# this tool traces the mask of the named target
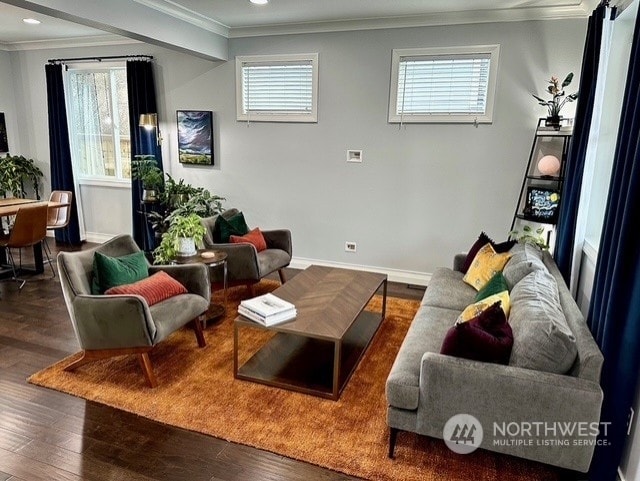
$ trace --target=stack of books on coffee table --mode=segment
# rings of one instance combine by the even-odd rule
[[[270,293],[242,301],[238,308],[238,313],[247,318],[265,326],[271,326],[294,319],[297,314],[296,308],[293,304],[282,299]]]

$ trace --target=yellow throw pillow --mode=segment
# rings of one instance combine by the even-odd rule
[[[496,274],[502,271],[505,265],[511,257],[511,253],[496,253],[490,243],[486,243],[478,252],[474,258],[469,269],[463,279],[463,281],[475,288],[478,291],[483,288],[488,281]]]
[[[502,302],[500,306],[504,312],[507,319],[508,319],[510,311],[510,298],[508,290],[505,290],[501,292],[490,296],[466,307],[456,320],[456,324],[466,322],[477,316],[483,311],[498,301]]]

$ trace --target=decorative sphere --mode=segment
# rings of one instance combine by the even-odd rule
[[[539,161],[537,165],[538,171],[543,175],[549,175],[549,176],[558,174],[560,170],[560,160],[556,157],[552,155],[544,155]]]

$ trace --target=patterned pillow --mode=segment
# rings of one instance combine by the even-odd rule
[[[187,289],[179,282],[163,271],[160,271],[144,279],[134,283],[113,287],[104,292],[108,295],[123,294],[136,294],[141,296],[146,300],[148,305],[150,306],[175,296],[188,293]]]
[[[460,270],[464,274],[466,274],[476,254],[485,244],[490,243],[497,253],[502,253],[507,252],[518,242],[514,240],[510,240],[500,243],[496,243],[484,232],[482,232],[469,250],[466,258]]]
[[[501,272],[507,262],[510,258],[512,254],[506,253],[497,254],[489,242],[480,249],[476,255],[467,273],[463,278],[463,281],[475,288],[479,292],[496,273]]]
[[[499,303],[496,302],[483,311],[476,317],[466,322],[454,325],[447,333],[443,342],[440,353],[443,354],[485,362],[508,364],[513,346],[513,334]]]
[[[254,245],[257,251],[260,252],[267,249],[266,241],[262,233],[259,228],[255,228],[246,234],[242,236],[231,235],[229,239],[231,243],[248,243]]]
[[[502,272],[498,272],[487,282],[483,288],[479,290],[475,297],[475,301],[477,302],[499,293],[509,290],[507,282]]]
[[[466,307],[458,317],[456,321],[457,324],[467,322],[480,314],[485,310],[497,302],[499,302],[500,306],[503,310],[507,319],[508,319],[510,312],[510,308],[511,306],[509,292],[505,290],[501,292],[485,298]]]

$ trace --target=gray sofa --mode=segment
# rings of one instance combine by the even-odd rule
[[[509,366],[469,360],[440,354],[443,339],[462,310],[474,300],[477,291],[462,281],[463,275],[459,270],[466,256],[458,254],[454,260],[454,269],[440,268],[433,275],[418,311],[401,346],[387,380],[386,387],[390,433],[389,457],[393,457],[398,432],[407,431],[442,439],[445,423],[456,414],[470,414],[479,420],[483,429],[481,448],[583,472],[588,470],[597,438],[592,426],[598,426],[603,395],[599,382],[603,358],[551,256],[531,247],[518,244],[511,251],[513,255],[503,271],[511,292],[511,311],[509,322],[513,329],[514,343]],[[564,326],[545,325],[541,320],[545,315],[527,319],[527,303],[538,303],[546,313],[553,310],[552,302],[541,301],[531,294],[531,286],[535,288],[537,281],[544,285],[539,288],[556,299],[557,310],[566,321]],[[551,430],[541,434],[541,429],[561,429],[558,423],[590,429],[586,432],[555,436]],[[503,435],[504,427],[510,423],[509,434]],[[531,428],[532,436],[525,430]]]

